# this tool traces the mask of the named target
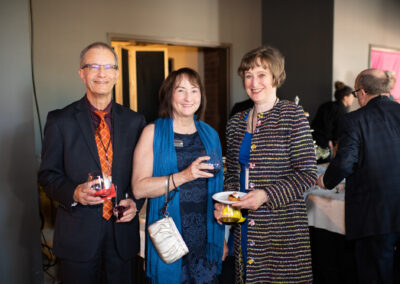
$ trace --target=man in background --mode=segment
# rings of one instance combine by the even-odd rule
[[[392,283],[394,279],[394,258],[395,246],[399,243],[400,237],[400,105],[381,94],[389,91],[388,77],[383,70],[376,69],[368,69],[361,72],[356,78],[354,92],[358,99],[361,108],[344,116],[341,122],[342,135],[340,136],[337,154],[323,175],[318,178],[318,185],[323,188],[333,189],[344,177],[346,181],[345,214],[346,232],[346,237],[355,241],[355,252],[359,283]]]
[[[145,124],[144,117],[112,101],[112,90],[119,75],[117,55],[109,45],[101,42],[95,42],[81,51],[79,75],[86,86],[86,95],[81,99],[60,110],[50,112],[47,118],[40,170],[38,175],[39,181],[50,198],[59,203],[56,220],[54,238],[54,251],[60,262],[62,283],[133,283],[133,270],[135,258],[139,249],[139,232],[137,212],[143,204],[134,199],[130,184],[132,168],[132,157],[136,143]],[[127,208],[119,220],[115,221],[111,215],[113,206],[111,199],[95,196],[96,191],[92,188],[93,182],[88,182],[88,174],[94,170],[112,177],[112,182],[117,188],[118,204]]]

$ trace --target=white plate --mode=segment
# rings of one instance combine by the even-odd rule
[[[228,196],[233,193],[237,193],[240,198],[241,198],[247,194],[245,192],[231,191],[223,191],[225,192],[220,192],[213,195],[212,198],[216,201],[225,204],[232,204],[237,202],[239,201],[230,201],[228,200]]]

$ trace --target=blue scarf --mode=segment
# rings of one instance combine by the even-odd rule
[[[173,119],[157,119],[155,122],[155,127],[153,145],[153,176],[166,176],[170,174],[178,172],[176,152],[174,144]],[[221,261],[223,252],[224,232],[224,226],[217,223],[214,218],[214,208],[212,199],[212,195],[223,190],[223,171],[221,170],[212,178],[208,178],[207,213],[207,246],[206,257],[209,262],[216,262],[218,266],[218,273],[221,272]],[[146,231],[146,275],[152,279],[152,283],[180,283],[181,277],[181,273],[182,259],[170,264],[166,264],[162,261],[154,247]],[[200,121],[195,121],[196,128],[207,153],[213,149],[217,149],[220,156],[222,157],[220,141],[218,135],[215,130],[205,123]],[[147,224],[149,225],[161,218],[160,211],[165,202],[165,195],[155,198],[148,199]],[[181,220],[179,202],[179,190],[168,204],[168,212],[170,217],[172,217],[179,231],[181,232]]]

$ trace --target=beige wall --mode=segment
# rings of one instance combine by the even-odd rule
[[[78,57],[80,50],[93,41],[107,41],[107,33],[131,35],[138,37],[159,38],[183,43],[188,42],[202,43],[206,46],[215,43],[226,43],[231,45],[231,92],[231,104],[242,99],[244,93],[239,79],[235,72],[240,62],[241,56],[249,50],[261,44],[261,0],[246,1],[238,0],[145,0],[116,0],[112,1],[102,0],[72,0],[68,1],[52,0],[34,0],[33,4],[35,41],[35,72],[42,118],[44,122],[48,111],[56,108],[60,108],[81,97],[85,90],[77,74],[78,66]],[[37,138],[37,154],[40,150],[40,146]],[[35,133],[39,133],[37,127]]]
[[[29,1],[20,0],[0,1],[0,120],[0,233],[0,283],[26,283],[39,284],[43,283],[42,258],[40,240],[39,190],[37,184],[37,162],[34,154],[33,105],[29,35]]]
[[[400,48],[400,35],[399,31],[400,25],[400,1],[396,0],[335,0],[334,11],[334,30],[333,53],[333,81],[340,80],[353,87],[355,78],[360,71],[368,68],[369,52],[369,44]]]

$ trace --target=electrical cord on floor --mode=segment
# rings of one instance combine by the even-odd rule
[[[52,246],[48,242],[44,233],[45,221],[45,213],[44,215],[42,211],[43,207],[42,201],[43,203],[43,198],[45,198],[45,194],[42,188],[39,185],[38,189],[39,195],[39,205],[40,211],[39,209],[41,224],[40,228],[41,234],[41,240],[42,262],[42,268],[43,272],[50,276],[52,278],[53,282],[53,284],[56,279],[56,277],[50,273],[49,274],[49,269],[57,264],[57,260],[53,252]],[[49,206],[52,206],[52,202],[51,205]]]
[[[44,270],[46,270],[56,264],[56,258],[54,254],[53,253],[53,249],[48,245],[45,237],[43,233],[42,231],[42,244],[41,242],[43,255],[45,258],[46,262],[47,263],[43,262],[43,266]],[[47,254],[46,252],[47,250]]]
[[[41,230],[42,240],[41,244],[42,250],[42,255],[43,265],[42,267],[44,272],[54,281],[57,281],[56,276],[52,275],[48,270],[57,264],[57,261],[55,256],[53,253],[53,249],[48,244],[44,234]]]

